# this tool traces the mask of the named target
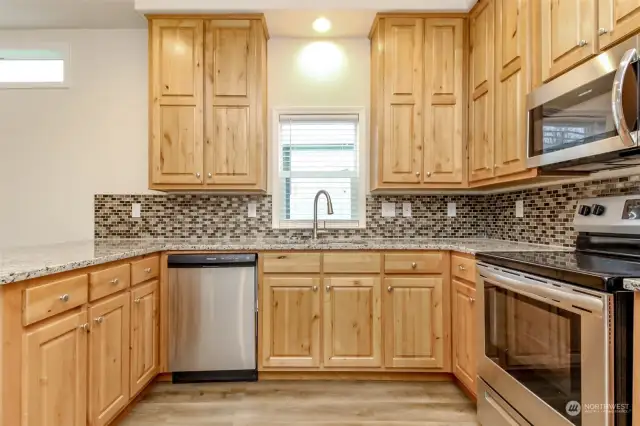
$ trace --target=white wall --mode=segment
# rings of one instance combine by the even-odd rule
[[[148,120],[147,103],[147,30],[43,30],[38,31],[0,31],[0,43],[23,42],[62,42],[70,44],[71,87],[67,89],[30,90],[0,90],[0,247],[31,245],[93,238],[93,195],[97,193],[148,193],[147,164]],[[272,39],[269,43],[269,72],[268,93],[270,106],[369,106],[369,42],[364,39],[333,40],[334,46],[342,53],[343,63],[328,76],[309,76],[298,65],[299,53],[314,40],[296,39]]]
[[[70,43],[70,67],[71,87],[67,89],[0,90],[0,243],[0,247],[29,245],[91,238],[93,234],[93,194],[98,193],[147,192],[147,30],[70,30],[44,31],[0,31],[0,44],[14,41],[61,42]]]

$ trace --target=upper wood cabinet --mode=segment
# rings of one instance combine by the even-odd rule
[[[604,49],[618,42],[632,34],[640,30],[640,0],[598,0],[598,10],[599,22],[598,29],[600,48]]]
[[[87,416],[87,333],[88,327],[86,310],[64,316],[37,327],[23,335],[22,402],[22,426],[86,426]]]
[[[490,0],[480,4],[471,12],[470,21],[470,59],[469,76],[470,80],[469,123],[469,180],[474,181],[492,178],[494,174],[494,49],[494,2]]]
[[[162,190],[209,190],[266,191],[266,33],[261,15],[251,15],[244,19],[149,19],[151,41],[150,64],[151,93],[150,108],[151,126],[149,163],[151,188]]]
[[[466,162],[464,138],[464,125],[465,97],[463,91],[464,48],[465,28],[463,18],[426,18],[418,17],[383,17],[378,19],[371,34],[372,62],[371,66],[372,94],[371,153],[372,189],[415,189],[463,187],[466,182]]]

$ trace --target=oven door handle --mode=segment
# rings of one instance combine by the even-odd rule
[[[632,48],[626,52],[621,60],[620,65],[615,75],[612,94],[612,110],[614,123],[617,131],[624,145],[631,148],[635,143],[628,126],[624,114],[623,104],[622,104],[624,80],[628,70],[632,63],[638,60],[637,48]]]
[[[604,303],[602,299],[594,296],[572,292],[558,290],[543,282],[536,281],[520,276],[516,279],[495,273],[479,264],[477,267],[480,271],[480,276],[487,279],[492,283],[498,286],[538,300],[543,299],[547,303],[565,308],[570,310],[574,307],[597,314],[601,314],[604,310]]]

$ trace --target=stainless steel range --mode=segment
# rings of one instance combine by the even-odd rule
[[[640,277],[640,195],[636,196],[585,199],[577,205],[573,226],[579,231],[575,252],[530,252],[477,254],[478,270],[477,282],[479,309],[478,417],[483,426],[543,425],[548,426],[631,426],[633,323],[633,292],[624,288],[624,278]]]

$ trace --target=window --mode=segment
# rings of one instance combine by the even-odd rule
[[[40,48],[5,48],[0,45],[0,88],[27,88],[50,87],[64,87],[68,85],[67,69],[68,65],[68,46],[51,46]]]
[[[365,183],[362,171],[363,157],[362,141],[364,133],[364,112],[359,109],[340,109],[321,113],[296,111],[275,111],[274,116],[274,127],[275,131],[278,165],[273,187],[273,228],[308,228],[312,226],[314,198],[319,189],[326,189],[331,197],[334,211],[333,215],[327,215],[327,204],[323,195],[319,201],[318,216],[320,228],[365,228]]]

